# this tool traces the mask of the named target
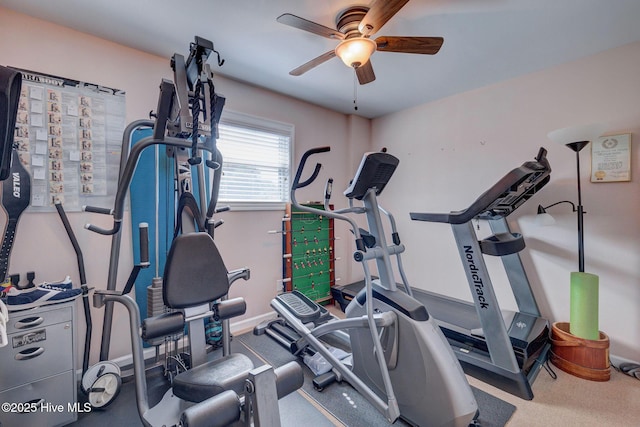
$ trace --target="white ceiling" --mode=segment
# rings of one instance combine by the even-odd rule
[[[311,59],[334,48],[338,42],[277,23],[275,18],[287,12],[335,29],[335,15],[348,6],[368,4],[367,0],[86,0],[0,0],[2,6],[147,52],[169,58],[176,52],[186,55],[195,35],[211,40],[226,62],[220,68],[214,58],[209,61],[215,73],[314,103],[341,112],[372,118],[521,75],[629,43],[640,40],[640,0],[411,0],[376,35],[419,36],[443,36],[444,44],[437,56],[376,52],[371,61],[377,78],[373,83],[357,87],[358,111],[354,111],[354,72],[335,58],[298,77],[289,76],[288,72]]]

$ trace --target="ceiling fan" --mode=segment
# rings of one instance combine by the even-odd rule
[[[352,6],[340,12],[336,17],[336,30],[288,13],[283,14],[277,18],[277,22],[325,37],[342,41],[336,48],[315,58],[288,73],[294,76],[301,75],[315,67],[337,56],[348,66],[353,67],[361,85],[369,83],[375,80],[375,75],[369,58],[376,51],[435,55],[442,46],[444,38],[438,37],[381,36],[373,40],[369,37],[380,30],[384,24],[398,12],[409,0],[374,0],[370,6]]]

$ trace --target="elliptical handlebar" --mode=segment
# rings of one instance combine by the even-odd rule
[[[329,204],[332,192],[333,184],[333,178],[329,178],[326,183],[325,186],[324,207],[325,210],[330,210],[330,206]]]
[[[351,218],[345,215],[337,213],[329,209],[328,200],[330,198],[333,179],[329,178],[325,187],[325,210],[315,208],[308,206],[304,206],[297,201],[295,193],[297,189],[305,187],[312,183],[317,178],[322,167],[322,163],[316,163],[314,170],[310,177],[301,183],[299,182],[306,163],[307,159],[312,155],[330,151],[330,146],[324,146],[310,149],[305,152],[302,157],[298,166],[292,185],[290,195],[291,202],[297,209],[315,214],[345,221],[349,223],[356,238],[356,246],[359,251],[366,252],[366,247],[361,236],[359,228],[355,221]]]
[[[395,245],[400,245],[401,241],[397,229],[395,220],[393,215],[389,211],[385,210],[382,206],[378,205],[378,209],[388,218],[390,224],[391,230],[392,240]]]
[[[294,193],[296,189],[305,187],[312,183],[317,177],[319,173],[322,166],[320,163],[316,163],[314,171],[310,177],[306,180],[301,183],[299,182],[304,168],[307,160],[311,155],[330,151],[330,146],[325,146],[323,147],[319,147],[308,150],[304,153],[302,157],[295,176],[292,186],[291,192],[292,200],[294,200]]]

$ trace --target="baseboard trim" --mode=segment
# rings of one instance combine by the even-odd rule
[[[250,331],[257,325],[264,321],[273,319],[277,316],[275,312],[270,312],[261,315],[241,320],[230,324],[230,329],[232,334],[239,335]],[[132,356],[129,354],[110,360],[122,368],[132,366]],[[616,367],[623,363],[636,363],[640,364],[640,362],[635,361],[610,354],[611,363]],[[155,348],[147,348],[143,351],[145,362],[156,357]],[[161,352],[165,349],[161,346],[160,350]],[[77,375],[81,376],[81,370]]]
[[[242,320],[234,323],[231,323],[230,328],[232,334],[240,334],[248,332],[256,326],[262,322],[269,320],[274,319],[278,316],[275,312],[270,312],[258,316],[247,319]]]

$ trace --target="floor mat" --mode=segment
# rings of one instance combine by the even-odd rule
[[[332,384],[322,392],[317,392],[312,386],[313,374],[305,367],[305,381],[301,391],[307,398],[298,393],[293,393],[279,401],[283,427],[296,427],[303,424],[316,427],[332,426],[335,425],[308,401],[314,401],[346,426],[355,427],[365,426],[369,427],[388,426],[386,419],[349,385],[345,383]],[[115,425],[142,426],[137,411],[134,382],[130,379],[123,383],[122,390],[111,405],[103,410],[96,410],[86,413],[80,413],[77,422],[70,424],[77,427],[111,427]],[[249,333],[234,337],[231,346],[232,352],[242,352],[251,358],[256,367],[266,362],[276,367],[298,359],[267,336],[258,336]],[[482,427],[503,427],[515,411],[515,407],[480,390],[472,388],[480,409],[479,421]],[[161,374],[147,374],[150,405],[157,403],[169,386]],[[212,359],[220,356],[219,350],[209,355]],[[407,426],[402,420],[398,420],[394,426]],[[86,402],[84,395],[79,392],[79,401]]]
[[[388,421],[347,383],[336,383],[328,387],[322,392],[315,391],[312,384],[313,375],[309,369],[305,368],[305,380],[302,390],[347,426],[364,426],[373,427],[389,425]],[[482,427],[503,427],[515,411],[515,406],[473,387],[472,388],[480,410],[479,422]],[[276,367],[298,359],[273,340],[267,336],[256,336],[251,333],[247,333],[233,338],[238,342],[254,352],[270,364]],[[399,419],[394,425],[408,425]]]

